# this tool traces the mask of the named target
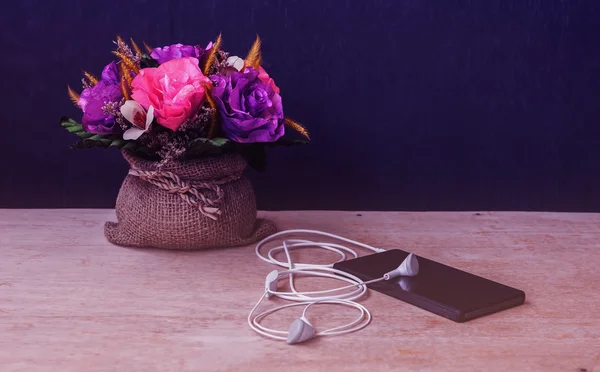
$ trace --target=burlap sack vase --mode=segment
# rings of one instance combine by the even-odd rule
[[[186,161],[168,163],[159,168],[157,163],[135,156],[130,152],[124,150],[123,154],[131,168],[122,185],[116,201],[116,210],[117,222],[105,222],[105,235],[108,241],[118,246],[190,250],[247,245],[254,243],[276,232],[276,227],[271,221],[257,218],[256,201],[253,186],[242,174],[248,163],[238,154],[227,154]]]

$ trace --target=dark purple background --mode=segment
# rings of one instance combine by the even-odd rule
[[[0,207],[112,207],[127,167],[117,150],[68,150],[68,146],[77,139],[57,125],[62,115],[81,118],[66,96],[66,84],[78,87],[82,68],[99,75],[101,68],[111,60],[112,41],[117,34],[158,46],[177,42],[205,44],[222,31],[227,51],[244,56],[257,32],[263,39],[264,66],[281,86],[285,113],[308,125],[314,140],[310,147],[270,149],[268,173],[248,172],[257,191],[260,209],[504,210],[600,211],[600,1],[518,0],[457,1],[396,0],[162,1],[80,1],[22,0],[4,4],[0,13],[2,90],[3,94],[0,145]]]

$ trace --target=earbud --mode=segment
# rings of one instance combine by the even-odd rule
[[[407,276],[412,277],[417,275],[419,271],[419,265],[418,261],[416,257],[413,253],[410,253],[398,268],[387,273],[382,277],[386,280],[399,276]]]
[[[277,270],[272,270],[267,276],[265,282],[265,288],[266,294],[268,298],[272,296],[272,292],[277,290],[278,281],[279,273]]]
[[[300,343],[308,340],[314,337],[316,333],[314,328],[307,319],[303,315],[303,317],[298,318],[293,322],[289,328],[288,332],[287,343],[292,344]]]

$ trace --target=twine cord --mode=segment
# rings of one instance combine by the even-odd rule
[[[140,178],[172,194],[177,194],[186,202],[195,208],[206,217],[216,220],[221,213],[219,207],[224,198],[225,194],[220,185],[239,179],[241,175],[231,175],[221,179],[202,182],[194,184],[190,184],[184,181],[174,173],[166,171],[145,171],[137,169],[130,169],[129,174]],[[216,197],[212,198],[205,195],[206,191],[203,192],[199,190],[209,190],[215,193]]]

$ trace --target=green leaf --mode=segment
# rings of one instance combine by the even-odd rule
[[[114,140],[110,143],[109,147],[116,147],[120,149],[124,147],[126,145],[126,141],[122,139],[118,139]]]
[[[210,140],[212,139],[204,138],[197,138],[190,142],[190,148],[196,146],[200,144],[203,145],[214,146],[219,147],[227,145],[231,142],[229,139],[225,138],[217,138]]]
[[[78,135],[79,137],[86,138],[93,136],[93,134],[88,132],[83,131],[83,129],[81,125],[76,125],[78,126],[71,126],[65,127],[68,132]]]
[[[88,138],[93,136],[93,134],[88,132],[85,132],[81,124],[68,117],[63,117],[60,122],[61,126],[63,126],[67,131],[76,135],[82,138]]]
[[[197,138],[190,142],[188,148],[184,157],[187,159],[196,158],[202,156],[216,155],[224,153],[229,151],[232,147],[233,142],[232,142],[226,138],[217,138],[213,139],[201,138]]]
[[[265,144],[270,147],[282,146],[286,146],[286,147],[298,145],[309,144],[310,142],[311,141],[303,140],[295,140],[283,138],[281,138],[277,140],[277,141]]]
[[[131,141],[129,141],[120,149],[133,150],[137,150],[142,148],[143,147],[138,147],[136,143]]]
[[[81,132],[83,130],[81,125],[77,126],[65,126],[65,128],[68,132],[77,134],[77,132]]]
[[[62,117],[60,121],[61,126],[66,127],[64,128],[75,127],[81,127],[81,124],[78,123],[72,119],[67,117]]]
[[[216,138],[212,140],[209,140],[210,143],[216,146],[222,146],[227,145],[230,141],[229,139],[225,138]]]
[[[105,135],[95,134],[88,138],[90,140],[96,141],[100,141],[106,139]]]
[[[135,150],[137,146],[135,142],[123,140],[120,135],[110,135],[92,134],[88,133],[90,134],[70,147],[76,149],[99,147],[108,148],[113,147],[119,149],[128,148],[126,149]]]
[[[82,149],[98,147],[106,147],[101,143],[102,142],[85,139],[83,139],[78,141],[70,147],[73,149]]]
[[[151,67],[149,68],[158,67],[159,65],[158,61],[157,61],[148,55],[147,54],[143,54],[141,58],[140,65],[141,68],[146,68]]]

